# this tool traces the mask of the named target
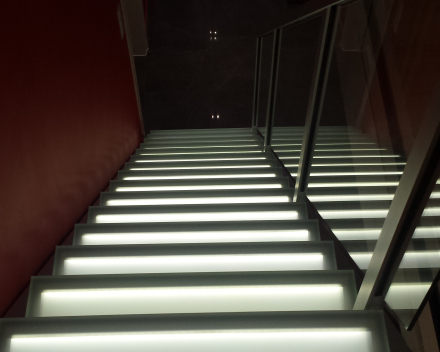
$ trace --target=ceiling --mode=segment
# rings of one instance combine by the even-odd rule
[[[146,130],[161,129],[222,128],[251,127],[251,122],[254,82],[256,38],[266,31],[286,22],[301,6],[297,0],[187,0],[183,1],[167,0],[148,0],[148,29],[149,51],[145,62],[136,64],[143,67],[145,81],[140,82]],[[294,124],[303,124],[320,25],[319,19],[285,31],[282,46],[280,85],[277,107],[279,114],[278,123],[286,119],[295,120]],[[271,38],[267,37],[263,45],[264,56],[262,97],[266,97],[271,58]],[[263,98],[260,116],[260,124],[265,114],[265,103]]]

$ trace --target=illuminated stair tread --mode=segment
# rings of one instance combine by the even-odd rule
[[[132,189],[154,190],[157,189],[162,191],[167,190],[185,189],[185,187],[189,188],[192,190],[204,188],[209,190],[217,187],[223,189],[240,189],[240,187],[245,188],[258,189],[266,187],[271,188],[288,188],[288,179],[284,177],[270,177],[244,178],[227,178],[193,179],[166,179],[144,180],[119,180],[110,182],[109,191],[128,191]],[[141,177],[144,173],[140,173]]]
[[[144,155],[143,158],[153,163],[157,161],[178,160],[192,160],[196,161],[200,159],[208,159],[214,161],[218,159],[224,159],[245,160],[251,158],[272,158],[271,154],[261,152],[261,148],[256,148],[253,150],[249,147],[250,151],[243,154],[243,150],[239,149],[234,152],[228,152],[222,149],[222,153],[215,154],[211,153],[204,153],[200,152],[193,154],[174,154],[166,155],[168,154],[158,155]],[[139,149],[135,151],[135,156],[140,156],[144,153],[148,153],[145,150]]]
[[[117,246],[111,245],[89,246],[66,246],[56,247],[53,275],[79,275],[108,274],[200,272],[258,271],[289,270],[336,270],[333,242],[299,242],[291,243],[267,242],[263,243],[190,244],[123,245]]]
[[[168,205],[164,206],[156,205],[130,206],[106,206],[102,207],[96,206],[89,207],[88,222],[109,223],[142,222],[164,222],[173,221],[177,222],[220,221],[229,221],[246,220],[251,221],[260,220],[283,220],[306,219],[307,216],[305,204],[299,203],[271,203],[267,204],[214,204]]]
[[[352,310],[356,294],[353,271],[321,271],[293,271],[206,273],[148,274],[52,276],[32,277],[26,315],[27,317],[132,314],[158,314],[230,312],[265,311]]]
[[[259,190],[208,190],[177,191],[171,192],[167,191],[147,192],[107,192],[101,193],[100,202],[100,206],[111,205],[117,205],[118,201],[124,205],[131,205],[126,201],[133,200],[139,202],[143,200],[146,202],[163,202],[176,200],[178,202],[187,200],[190,202],[195,202],[199,201],[202,203],[207,202],[213,198],[211,203],[228,202],[232,203],[263,202],[292,202],[293,193],[293,189],[261,189]]]
[[[379,312],[351,312],[356,293],[353,271],[337,270],[333,243],[320,241],[318,221],[307,219],[306,203],[292,203],[293,184],[271,153],[263,152],[263,140],[248,128],[232,129],[152,131],[100,198],[100,206],[90,207],[86,224],[76,224],[72,246],[58,247],[55,254],[54,275],[50,277],[40,276],[32,278],[26,319],[9,319],[0,321],[1,350],[8,348],[9,352],[55,352],[117,351],[140,352],[146,349],[173,352],[203,352],[208,344],[213,352],[291,351],[293,345],[301,350],[326,351],[388,352],[383,316]],[[383,152],[351,128],[330,127],[319,130],[318,139],[322,144],[334,144],[333,151],[318,152],[316,160],[331,165],[320,169],[325,172],[338,163],[394,161],[394,157],[363,157]],[[275,129],[274,142],[301,143],[303,128]],[[298,147],[280,146],[286,157],[299,156]],[[359,149],[357,157],[346,150],[348,146]],[[332,181],[331,177],[323,176],[318,182]],[[349,171],[353,166],[343,166],[337,170]],[[298,159],[285,159],[285,163],[295,163]],[[336,159],[319,158],[335,155]]]
[[[278,241],[282,242],[297,241],[319,241],[318,223],[314,220],[294,220],[262,221],[203,222],[195,224],[190,222],[184,223],[116,224],[76,224],[74,232],[73,245],[80,245],[148,243],[220,243],[253,242],[258,241],[265,242]],[[233,236],[228,236],[231,232]]]
[[[180,170],[146,170],[148,171],[125,170],[119,171],[118,176],[119,181],[125,179],[132,180],[136,177],[155,177],[156,179],[177,178],[191,177],[200,178],[203,176],[209,176],[212,178],[234,178],[245,177],[249,178],[254,177],[278,177],[282,176],[281,168],[256,168],[248,167],[250,168],[236,169],[206,169],[202,170],[198,169]]]
[[[258,168],[265,169],[276,166],[276,161],[268,159],[256,160],[237,160],[215,161],[186,161],[180,162],[176,161],[154,162],[155,163],[145,162],[144,157],[133,157],[131,162],[126,163],[124,169],[129,170],[137,168],[159,169],[164,168],[172,170],[174,168],[179,168],[183,169],[188,168],[195,168],[199,169],[210,168],[222,168],[226,169],[231,168],[231,169],[242,168]]]

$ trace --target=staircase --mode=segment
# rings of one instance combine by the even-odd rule
[[[320,127],[318,133],[307,193],[308,197],[345,247],[360,269],[366,271],[406,163],[404,158],[378,146],[371,138],[352,128],[346,127]],[[387,302],[399,316],[407,326],[425,297],[440,266],[440,258],[438,254],[438,243],[440,224],[437,219],[440,214],[440,186],[436,186],[411,243],[409,249],[404,257],[399,270],[386,298]],[[272,140],[273,149],[288,169],[292,176],[296,178],[303,131],[302,127],[283,127],[274,129]]]
[[[351,310],[357,294],[352,271],[337,270],[333,244],[319,241],[318,223],[308,219],[305,204],[292,202],[292,184],[271,154],[263,152],[261,138],[247,129],[213,129],[207,130],[153,131],[128,162],[116,181],[111,181],[109,192],[101,194],[100,205],[89,209],[88,223],[75,226],[74,246],[56,248],[53,276],[32,278],[26,319],[3,319],[0,323],[0,350],[9,352],[160,351],[219,351],[384,352],[389,351],[381,312]],[[338,189],[326,187],[335,176],[313,176],[311,196],[320,211],[335,211],[323,197]],[[297,162],[300,146],[293,148],[283,140],[283,131],[276,131],[274,142],[276,151],[286,164]],[[398,181],[398,173],[380,175],[390,188]],[[403,165],[394,157],[387,170],[401,172]],[[312,169],[328,173],[335,172],[333,166],[316,166]],[[352,182],[354,176],[338,176],[338,182]],[[338,171],[348,172],[351,167],[337,166]],[[326,147],[319,156],[334,153]],[[336,157],[325,164],[342,163]],[[368,176],[369,182],[379,182],[375,176]],[[338,217],[326,216],[328,220],[343,221]],[[357,202],[361,200],[347,198],[345,202]],[[341,133],[340,142],[348,139]],[[361,143],[362,137],[357,136],[355,141]],[[294,175],[295,166],[288,166]],[[368,155],[363,149],[359,154]]]

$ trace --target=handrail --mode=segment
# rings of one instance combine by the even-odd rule
[[[440,152],[440,123],[439,119],[440,103],[436,104],[421,127],[410,157],[406,166],[393,201],[387,216],[355,305],[355,309],[368,309],[374,307],[382,299],[383,307],[388,307],[383,300],[385,297],[410,241],[433,188],[440,175],[440,164],[437,159]],[[295,187],[295,198],[304,199],[308,181],[308,176],[315,146],[316,132],[319,126],[319,119],[326,90],[326,80],[331,61],[340,8],[360,0],[315,0],[314,5],[314,10],[310,11],[310,7],[292,20],[258,37],[257,58],[257,65],[261,65],[262,45],[262,36],[273,35],[275,40],[272,56],[272,65],[271,80],[266,123],[265,148],[273,151],[271,147],[271,135],[274,118],[274,106],[276,97],[277,61],[279,57],[279,48],[281,35],[284,28],[301,22],[319,14],[325,14],[324,25],[321,29],[318,60],[315,65],[306,123]],[[260,81],[256,79],[254,97],[254,123],[252,127],[257,130],[256,116],[258,112],[259,87]],[[432,286],[419,308],[410,325],[412,327],[420,314],[423,307],[430,297],[433,290]],[[439,102],[440,90],[439,86],[435,101]],[[261,66],[257,66],[256,72],[260,73]],[[440,278],[439,273],[433,283]],[[318,2],[319,9],[315,9]],[[374,299],[379,296],[379,300]]]
[[[321,0],[318,2],[313,2],[315,9],[317,6],[317,9],[310,11],[310,9],[303,10],[302,13],[306,12],[306,14],[302,14],[300,13],[299,17],[271,30],[258,36],[261,37],[266,36],[272,33],[278,29],[282,29],[291,25],[293,25],[306,20],[332,7],[333,6],[338,5],[344,3],[348,3],[352,1],[342,0]],[[318,5],[315,4],[318,3]]]

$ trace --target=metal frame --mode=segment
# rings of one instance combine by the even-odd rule
[[[262,56],[262,37],[258,37],[257,39],[256,60],[255,77],[254,86],[254,96],[253,107],[252,124],[252,128],[253,130],[257,127],[258,121],[259,99],[260,89],[261,60]]]
[[[428,115],[421,128],[400,182],[386,219],[378,242],[357,299],[354,309],[359,310],[373,308],[374,304],[383,300],[376,300],[377,296],[385,297],[401,261],[435,184],[440,175],[440,164],[438,158],[440,154],[440,86],[436,96],[434,108]],[[356,0],[339,0],[331,2],[327,0],[322,0],[319,9],[311,12],[260,36],[257,40],[257,60],[254,98],[253,127],[257,127],[260,88],[259,81],[261,70],[262,37],[273,33],[275,39],[272,54],[272,64],[266,121],[266,131],[264,145],[265,149],[270,149],[274,116],[280,49],[281,36],[283,28],[299,23],[321,13],[325,15],[319,45],[319,54],[316,60],[313,79],[309,99],[309,103],[295,189],[294,201],[306,191],[312,162],[314,148],[322,110],[337,28],[341,7]],[[419,310],[423,308],[429,298],[428,294]],[[417,317],[415,315],[412,325]]]
[[[342,3],[346,4],[347,3],[355,0],[348,1],[346,0],[337,0],[333,1],[325,0],[317,0],[321,2],[319,3],[318,4],[316,0],[314,5],[317,9],[297,18],[297,19],[291,21],[277,28],[278,29],[284,29],[284,28],[298,23],[304,21],[321,13],[333,7]],[[265,36],[273,32],[275,30],[271,30],[271,31],[265,33],[261,35],[261,37]]]
[[[313,157],[313,153],[324,100],[333,51],[333,47],[337,30],[337,23],[339,18],[340,10],[340,6],[335,6],[325,11],[325,16],[321,36],[319,39],[319,54],[316,59],[309,100],[304,135],[299,162],[297,177],[297,181],[295,187],[294,201],[298,200],[298,194],[306,192]]]
[[[394,197],[380,235],[354,307],[355,310],[373,308],[375,296],[381,296],[385,298],[397,270],[431,194],[440,175],[440,164],[439,160],[440,150],[440,96],[440,88],[439,86],[434,102],[434,106],[423,121]]]
[[[277,85],[278,77],[279,61],[281,45],[281,38],[282,36],[281,29],[277,29],[274,33],[274,38],[272,59],[271,72],[267,110],[266,121],[266,125],[264,145],[265,150],[271,145],[271,141],[275,109]]]

